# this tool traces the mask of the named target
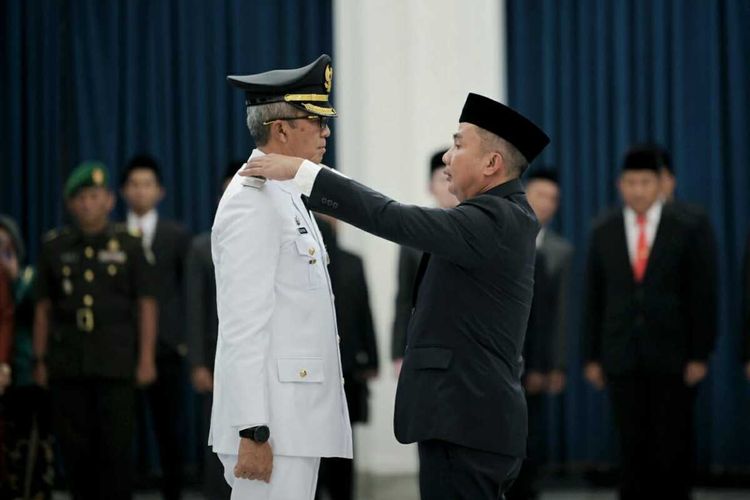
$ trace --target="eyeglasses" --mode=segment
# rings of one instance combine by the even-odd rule
[[[263,122],[263,125],[268,125],[276,121],[282,121],[307,120],[311,120],[318,121],[321,130],[324,130],[328,125],[330,118],[325,116],[315,115],[306,115],[308,116],[286,117],[274,118],[274,119]]]

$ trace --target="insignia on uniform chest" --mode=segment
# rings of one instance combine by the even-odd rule
[[[127,255],[124,251],[120,250],[112,251],[114,250],[100,250],[98,254],[98,258],[99,262],[106,263],[115,263],[122,264],[127,261]]]
[[[299,216],[295,215],[294,220],[295,218],[295,222],[297,226],[301,226],[301,222],[299,218]]]
[[[299,234],[308,234],[307,228],[299,226],[298,229]]]

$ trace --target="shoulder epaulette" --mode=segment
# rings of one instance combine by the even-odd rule
[[[62,228],[52,229],[44,234],[43,239],[43,243],[48,243],[58,238],[69,234],[70,230],[67,226]]]

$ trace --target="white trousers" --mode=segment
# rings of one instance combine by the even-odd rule
[[[231,500],[314,500],[320,462],[320,458],[280,456],[273,456],[273,469],[270,482],[238,478],[234,477],[234,468],[237,462],[237,455],[219,454],[219,458],[224,466],[224,478],[232,489]]]

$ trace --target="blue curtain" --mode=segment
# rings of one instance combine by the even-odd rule
[[[245,74],[283,67],[296,67],[312,61],[320,54],[332,52],[332,1],[328,0],[9,0],[0,2],[0,140],[0,211],[18,218],[33,258],[39,247],[40,234],[63,223],[62,182],[79,161],[96,158],[105,162],[117,183],[118,173],[131,155],[147,151],[161,161],[167,195],[160,209],[165,216],[178,218],[197,231],[210,228],[220,177],[229,160],[246,159],[252,146],[245,122],[244,96],[225,82],[226,74]]]
[[[615,184],[624,151],[633,143],[654,140],[671,149],[678,179],[677,198],[702,204],[709,212],[718,237],[720,261],[720,294],[719,335],[709,377],[700,388],[696,412],[697,455],[700,465],[750,465],[750,385],[743,377],[740,364],[741,329],[739,303],[741,292],[740,266],[750,218],[750,1],[736,0],[507,0],[509,103],[534,119],[549,133],[553,142],[539,161],[558,166],[563,197],[557,224],[564,235],[574,242],[577,248],[575,298],[579,298],[582,266],[591,219],[604,208],[617,202]],[[611,461],[617,458],[607,395],[596,393],[582,381],[579,344],[580,306],[577,320],[570,325],[570,385],[562,403],[563,432],[551,431],[554,455],[567,461]]]

